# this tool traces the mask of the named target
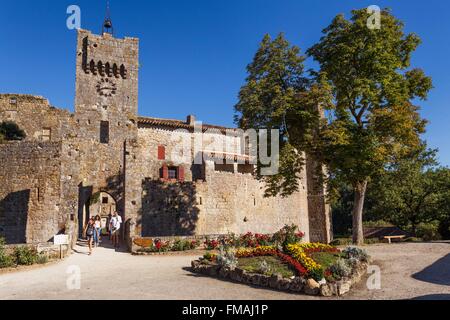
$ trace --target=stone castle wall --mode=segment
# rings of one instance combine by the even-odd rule
[[[176,164],[184,167],[185,173],[184,181],[176,183],[160,181],[161,166],[165,165],[175,165],[171,158],[179,140],[171,138],[174,130],[160,127],[145,127],[139,129],[138,138],[130,147],[130,154],[127,158],[126,179],[127,199],[133,204],[126,210],[128,217],[136,221],[134,235],[147,237],[162,236],[179,236],[225,234],[231,232],[239,234],[249,232],[274,233],[286,224],[297,224],[308,236],[309,232],[308,213],[308,204],[306,184],[306,172],[302,175],[301,191],[287,198],[264,198],[264,184],[254,178],[252,174],[238,172],[238,164],[226,166],[233,172],[218,171],[213,161],[206,161],[200,170],[190,163]],[[211,141],[218,137],[211,134],[205,134],[204,148],[208,148]],[[158,159],[158,146],[165,146],[166,159],[162,160]],[[193,140],[193,134],[188,132],[182,135],[186,141]],[[203,175],[197,172],[203,171]]]
[[[0,121],[12,121],[19,125],[19,127],[25,131],[26,135],[26,141],[39,141],[43,142],[50,141],[60,141],[70,132],[69,128],[73,125],[72,120],[72,115],[68,111],[55,108],[49,104],[48,100],[41,97],[28,95],[0,94]]]
[[[8,243],[30,243],[50,241],[54,235],[66,228],[67,216],[60,208],[65,206],[64,201],[61,196],[61,143],[52,143],[14,142],[0,145],[0,181],[3,181],[0,185],[0,237],[4,237]]]
[[[160,119],[162,124],[169,122],[169,126],[155,124],[137,116],[138,99],[139,40],[135,38],[117,39],[108,34],[100,36],[79,29],[76,61],[76,96],[74,113],[54,108],[44,98],[26,95],[0,95],[0,121],[9,120],[16,122],[28,134],[25,142],[0,144],[0,161],[5,164],[0,168],[0,179],[5,182],[0,187],[0,236],[5,235],[9,242],[44,242],[50,240],[54,234],[64,230],[75,238],[89,214],[89,199],[98,192],[106,192],[115,199],[118,212],[125,217],[124,235],[130,244],[132,237],[151,236],[201,235],[248,232],[273,233],[286,224],[295,223],[311,238],[327,241],[329,211],[324,201],[324,186],[314,179],[314,164],[308,164],[301,176],[301,190],[288,198],[264,198],[264,184],[252,176],[252,165],[236,163],[216,166],[212,160],[206,160],[201,164],[193,164],[195,136],[192,126],[196,119],[190,116],[186,122]],[[225,128],[206,125],[202,151],[223,151]],[[162,168],[168,166],[181,167],[184,174],[181,181],[161,181]],[[191,143],[191,147],[179,152],[190,153],[192,159],[177,163],[172,156],[181,139]],[[226,138],[239,155],[241,139]],[[188,130],[174,139],[174,130],[180,128]],[[165,150],[165,159],[159,159],[161,145]]]

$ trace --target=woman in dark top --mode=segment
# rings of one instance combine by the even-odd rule
[[[93,240],[96,235],[98,238],[97,230],[95,227],[95,221],[92,217],[87,224],[84,231],[85,232],[89,247],[89,255],[92,255]]]

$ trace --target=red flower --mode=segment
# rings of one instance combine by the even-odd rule
[[[204,243],[208,249],[212,250],[216,249],[219,245],[220,244],[219,241],[215,240],[208,240]]]
[[[278,257],[279,257],[285,262],[292,266],[299,274],[299,276],[303,276],[307,274],[309,272],[303,267],[304,266],[295,259],[290,256],[284,254],[280,252],[277,252]]]
[[[302,239],[305,235],[305,233],[303,232],[298,232],[295,236],[300,239]]]

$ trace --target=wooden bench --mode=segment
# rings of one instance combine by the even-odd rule
[[[392,239],[402,239],[406,237],[405,235],[398,235],[396,236],[385,236],[384,239],[387,239],[389,244],[393,243],[392,242]]]

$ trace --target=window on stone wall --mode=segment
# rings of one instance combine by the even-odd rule
[[[185,180],[185,170],[183,166],[178,167],[172,166],[169,167],[165,165],[160,169],[160,178],[164,180],[164,181],[173,180],[171,181],[176,180],[180,182],[184,182]]]
[[[178,178],[178,168],[176,167],[169,167],[168,170],[168,179],[173,180],[179,179]]]
[[[42,131],[41,141],[45,142],[51,141],[51,129],[49,128],[44,128]]]
[[[102,204],[108,204],[108,197],[103,197],[102,200]]]
[[[109,142],[109,122],[107,121],[101,121],[100,126],[100,143],[104,144],[108,144]]]
[[[250,137],[248,136],[246,136],[244,140],[244,149],[243,151],[245,155],[250,155],[250,148],[251,150],[250,141]]]
[[[158,146],[158,160],[165,160],[166,156],[165,155],[165,146]]]
[[[15,97],[11,97],[10,100],[10,104],[12,105],[16,105],[17,103],[17,99]]]

